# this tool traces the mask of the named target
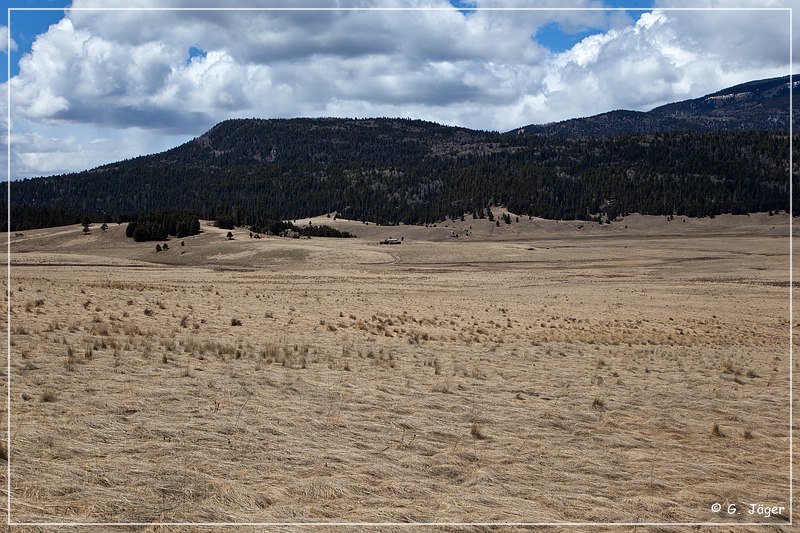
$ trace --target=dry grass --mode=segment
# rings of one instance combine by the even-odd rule
[[[554,232],[523,241],[438,243],[405,241],[392,254],[366,241],[240,239],[225,243],[225,256],[214,233],[186,241],[187,254],[157,259],[188,262],[167,267],[139,262],[155,254],[121,238],[105,248],[71,250],[54,235],[19,246],[27,265],[13,267],[12,322],[12,491],[15,520],[182,521],[728,521],[708,510],[714,501],[786,505],[787,387],[785,240],[750,222],[723,238],[696,234],[669,238],[613,236],[577,239]],[[53,264],[86,261],[80,269]]]

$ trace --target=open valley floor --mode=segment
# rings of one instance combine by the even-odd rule
[[[357,239],[252,238],[246,229],[236,229],[232,240],[205,222],[199,236],[170,240],[166,251],[124,238],[124,223],[83,235],[80,225],[11,234],[10,373],[11,508],[13,522],[105,522],[634,523],[767,522],[787,532],[789,493],[789,222],[786,216],[757,215],[683,221],[633,215],[611,225],[532,219],[505,225],[470,219],[429,227],[384,227],[323,217],[312,220],[357,233]],[[750,515],[751,504],[784,510]],[[388,237],[403,238],[401,246],[376,244]],[[765,531],[742,524],[730,531]],[[180,528],[151,526],[144,531],[172,531]]]

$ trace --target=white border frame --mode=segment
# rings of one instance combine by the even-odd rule
[[[696,7],[692,8],[590,7],[521,7],[517,8],[495,7],[454,7],[382,7],[260,8],[255,7],[205,8],[155,7],[149,8],[93,8],[89,7],[67,8],[7,8],[8,29],[7,34],[7,228],[7,422],[6,432],[7,468],[6,472],[7,510],[7,526],[56,527],[76,526],[139,527],[199,526],[204,527],[277,527],[282,526],[315,527],[325,526],[340,527],[462,527],[469,526],[502,527],[565,526],[569,527],[648,526],[652,527],[747,526],[781,527],[793,525],[793,239],[792,221],[793,217],[793,37],[792,33],[793,7]],[[11,515],[11,299],[11,121],[11,14],[15,11],[62,11],[66,15],[68,11],[328,11],[397,11],[401,12],[424,11],[512,11],[638,11],[643,12],[664,11],[788,11],[789,33],[789,277],[789,475],[788,522],[550,522],[288,522],[13,522]]]

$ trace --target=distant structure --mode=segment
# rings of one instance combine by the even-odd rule
[[[379,244],[386,245],[397,245],[401,244],[401,240],[396,238],[388,238],[384,240],[379,242]]]

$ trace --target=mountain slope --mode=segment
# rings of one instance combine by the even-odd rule
[[[614,131],[623,122],[637,128],[708,122],[738,128],[744,121],[730,118],[737,112],[751,117],[779,107],[783,88],[772,79],[709,95],[722,102],[709,112],[708,102],[682,102],[645,113],[615,112],[610,120],[594,117],[572,121],[583,124],[585,134],[572,136],[503,134],[446,126],[418,120],[390,119],[332,119],[230,120],[220,123],[200,137],[163,153],[118,162],[75,174],[16,181],[12,183],[12,230],[71,223],[78,217],[123,219],[139,212],[179,209],[192,210],[204,218],[232,217],[238,224],[260,225],[271,218],[292,219],[336,211],[346,217],[385,223],[426,223],[469,214],[482,217],[488,206],[503,205],[515,213],[552,218],[596,219],[601,212],[608,220],[631,212],[696,216],[788,209],[788,136],[765,118],[762,131],[670,131],[619,135],[591,134],[592,129]]]
[[[521,134],[554,135],[569,137],[583,136],[599,137],[632,134],[661,133],[671,131],[776,131],[789,132],[789,76],[749,82],[732,87],[695,99],[664,105],[647,112],[619,110],[584,118],[580,118],[547,124],[524,126],[513,131]],[[800,81],[794,81],[793,100],[793,114],[796,122],[800,118]]]

